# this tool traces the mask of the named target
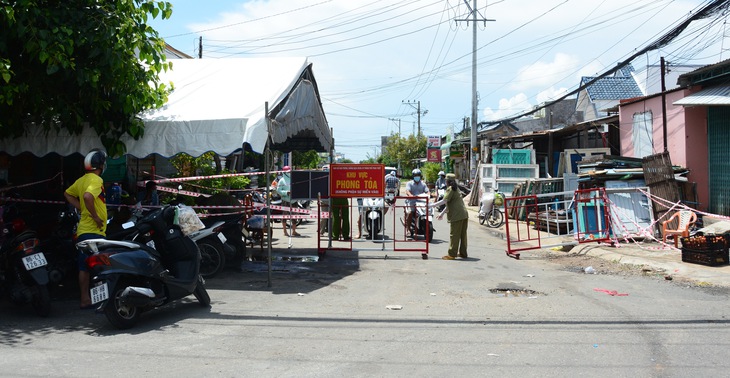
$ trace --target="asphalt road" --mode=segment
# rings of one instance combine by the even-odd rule
[[[192,297],[143,315],[139,325],[130,331],[119,331],[111,327],[103,316],[79,309],[76,295],[57,295],[51,318],[36,318],[30,308],[0,303],[0,375],[9,377],[44,376],[231,376],[279,377],[408,376],[441,377],[449,376],[552,377],[578,376],[649,377],[724,376],[729,370],[730,311],[727,292],[686,286],[672,282],[631,275],[589,274],[548,261],[541,253],[523,253],[521,261],[504,256],[505,244],[472,219],[469,226],[469,260],[441,261],[447,247],[448,227],[446,221],[436,221],[436,239],[430,246],[428,261],[417,252],[377,251],[381,244],[363,240],[355,243],[356,251],[331,251],[317,263],[315,223],[308,222],[297,229],[304,236],[293,239],[290,250],[285,239],[276,239],[271,286],[265,263],[246,263],[242,272],[230,270],[207,282],[213,307],[201,308]],[[281,228],[275,229],[274,238],[282,238]]]

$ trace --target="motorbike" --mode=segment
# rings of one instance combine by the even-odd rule
[[[287,206],[283,201],[281,197],[274,187],[270,187],[268,192],[271,197],[269,202],[272,206],[271,215],[283,215],[288,213],[286,212],[272,207]],[[289,205],[293,208],[305,210],[309,210],[311,205],[310,200],[293,200]],[[265,193],[260,193],[258,190],[251,193],[253,202],[266,205],[266,200]],[[288,228],[290,222],[294,222],[297,227],[303,222],[303,218],[296,218],[292,219],[283,219]],[[258,207],[258,211],[254,211],[254,214],[265,215],[266,213],[266,206],[262,207]],[[279,222],[278,220],[274,220],[274,222]],[[302,215],[297,212],[296,214]]]
[[[97,305],[97,312],[102,312],[112,325],[120,329],[132,328],[138,322],[142,312],[156,308],[193,294],[202,307],[210,307],[210,298],[205,286],[205,279],[199,274],[200,262],[200,253],[195,243],[181,231],[180,226],[176,225],[177,208],[169,205],[153,211],[129,226],[140,234],[150,234],[151,241],[146,244],[139,242],[124,240],[91,239],[78,243],[77,247],[88,256],[85,261],[93,277],[90,292],[93,305]]]
[[[433,225],[433,209],[428,207],[427,204],[428,193],[424,193],[417,196],[415,210],[415,216],[412,217],[411,222],[408,226],[408,230],[415,239],[415,235],[423,235],[427,243],[431,241],[435,231]],[[400,221],[405,224],[403,220]]]
[[[206,228],[189,235],[195,241],[201,252],[201,275],[205,278],[212,278],[223,270],[227,261],[239,268],[246,255],[246,244],[244,241],[243,224],[244,214],[227,214],[225,215],[215,215],[207,217],[202,220]]]
[[[15,218],[2,228],[2,247],[0,247],[0,289],[9,299],[14,304],[25,304],[30,303],[37,314],[42,317],[47,317],[51,311],[51,301],[48,286],[49,280],[47,268],[48,262],[44,254],[39,247],[40,242],[35,232],[27,228],[22,218]]]
[[[445,184],[435,189],[437,190],[436,191],[436,201],[439,201],[443,199],[445,194],[446,189],[446,185]],[[446,205],[442,204],[437,207],[437,212],[442,212],[444,209]]]
[[[225,255],[223,245],[227,240],[225,236],[218,229],[226,222],[220,221],[206,224],[206,228],[191,233],[188,237],[195,242],[200,252],[201,258],[199,272],[202,277],[206,279],[212,278],[221,272],[225,265]]]
[[[504,216],[502,212],[498,207],[502,205],[504,200],[503,194],[498,192],[491,192],[483,194],[480,200],[480,206],[478,214],[479,223],[483,225],[486,221],[487,226],[493,228],[500,227],[504,222]]]
[[[368,235],[368,239],[374,240],[376,236],[381,232],[383,224],[383,217],[388,208],[384,206],[384,198],[378,197],[372,198],[363,198],[363,217],[362,221],[365,225],[365,229]]]
[[[40,243],[41,250],[45,253],[48,264],[47,267],[50,285],[54,286],[59,285],[71,279],[76,280],[78,269],[78,259],[74,241],[74,236],[78,222],[80,217],[78,212],[72,205],[68,205],[65,209],[58,212],[54,228],[51,231],[45,238],[41,238]]]

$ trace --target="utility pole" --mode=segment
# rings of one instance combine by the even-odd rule
[[[472,180],[475,176],[477,166],[476,155],[478,151],[477,140],[477,126],[478,122],[477,117],[477,91],[476,87],[477,73],[476,63],[477,59],[476,55],[477,47],[477,21],[483,22],[486,28],[486,21],[496,21],[484,18],[476,18],[480,16],[477,7],[477,0],[473,0],[473,6],[470,6],[468,0],[463,0],[470,12],[471,19],[467,18],[454,20],[458,22],[463,21],[467,22],[472,21],[473,34],[472,69],[472,96],[471,129],[471,136],[470,140],[471,148],[471,154],[469,175],[469,179]]]
[[[395,122],[397,119],[398,123],[398,138],[399,142],[402,137],[401,134],[401,119],[398,119],[388,118],[389,120]],[[398,154],[397,159],[397,169],[399,175],[401,171],[401,167],[400,154]]]
[[[417,129],[418,131],[416,135],[417,138],[421,136],[422,132],[421,131],[421,123],[420,121],[422,113],[424,115],[428,113],[428,109],[421,113],[420,99],[419,101],[402,101],[403,104],[406,104],[411,106],[415,109],[416,109],[418,117],[417,118]]]
[[[203,55],[203,51],[202,36],[200,36],[199,39],[199,59],[202,59]]]
[[[668,152],[668,134],[667,130],[666,99],[666,91],[665,80],[666,66],[664,57],[660,57],[661,81],[661,88],[662,98],[661,96],[662,104],[662,116],[664,152]]]

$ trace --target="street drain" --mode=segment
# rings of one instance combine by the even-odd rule
[[[497,294],[504,297],[511,297],[509,296],[518,297],[533,297],[539,295],[545,295],[541,293],[533,290],[527,289],[502,288],[501,288],[497,288],[493,289],[488,290],[493,294]]]

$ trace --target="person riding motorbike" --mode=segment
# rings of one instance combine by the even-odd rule
[[[416,168],[412,170],[412,180],[406,184],[405,193],[407,197],[416,197],[421,194],[428,193],[428,187],[422,180],[422,173],[420,169]],[[414,230],[411,229],[411,225],[415,214],[417,199],[409,199],[405,201],[407,206],[406,208],[407,214],[405,223],[412,239],[414,236]]]
[[[438,176],[438,178],[435,183],[435,187],[437,190],[440,189],[445,189],[447,185],[444,171],[439,171]]]

